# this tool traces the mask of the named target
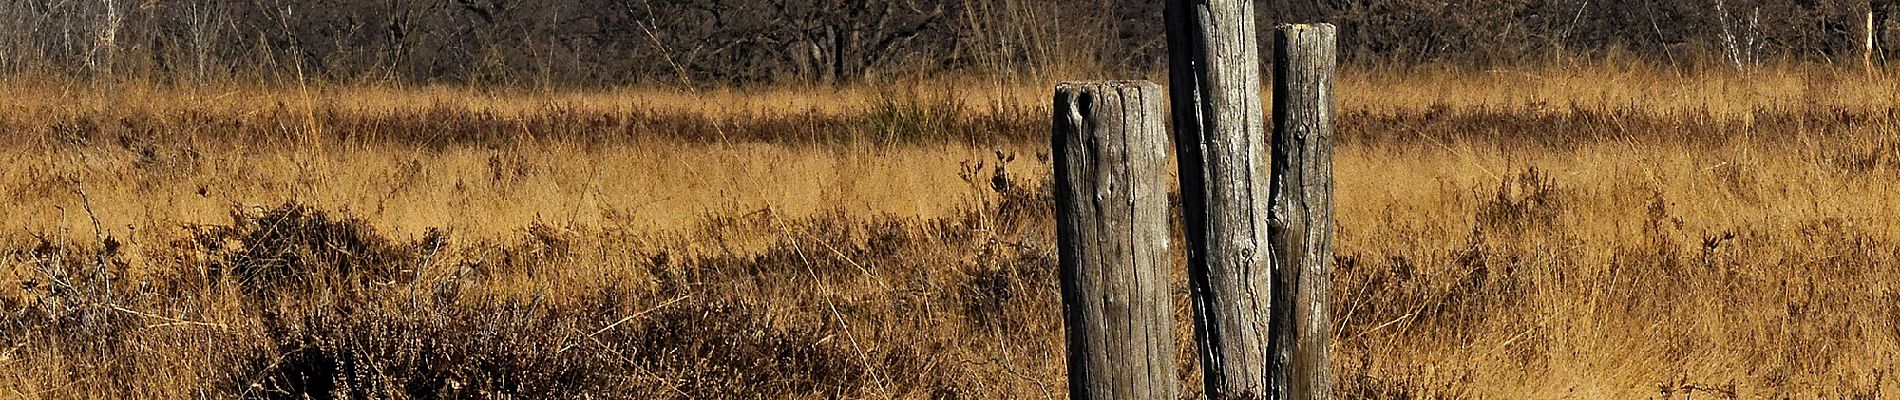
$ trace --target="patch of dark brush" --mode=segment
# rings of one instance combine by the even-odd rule
[[[572,260],[576,235],[572,232],[537,221],[529,225],[522,233],[520,240],[502,247],[491,257],[493,261],[485,265],[470,265],[474,271],[484,276],[494,276],[498,274],[519,274],[531,277],[537,277],[543,269],[566,263]]]
[[[1531,166],[1520,173],[1502,179],[1492,197],[1478,204],[1474,217],[1478,225],[1491,232],[1508,235],[1516,235],[1532,232],[1546,232],[1555,230],[1569,207],[1567,195],[1546,172]]]
[[[403,269],[415,267],[424,249],[438,246],[445,238],[435,234],[418,243],[398,243],[379,234],[363,220],[338,215],[294,202],[290,202],[254,214],[241,209],[232,211],[232,226],[198,227],[194,241],[203,251],[218,255],[205,271],[211,282],[219,282],[227,278],[238,285],[246,295],[255,299],[275,299],[288,293],[320,289],[340,290],[349,293],[403,279]]]
[[[1012,175],[1010,167],[1017,159],[1016,154],[996,151],[992,160],[979,160],[962,163],[957,175],[976,192],[987,192],[993,196],[982,198],[976,206],[967,208],[957,217],[926,225],[930,231],[970,253],[964,269],[968,275],[957,290],[963,316],[981,331],[1023,326],[1019,318],[1032,318],[1036,304],[1058,304],[1057,263],[1053,243],[1053,189],[1049,180],[1027,181]],[[1046,154],[1038,154],[1036,163],[1045,167],[1049,161]]]
[[[981,197],[974,206],[965,208],[955,222],[960,225],[950,226],[946,231],[974,231],[988,234],[986,239],[1002,239],[1022,245],[1024,240],[1042,236],[1051,236],[1046,240],[1052,243],[1053,237],[1045,232],[1054,221],[1054,202],[1053,181],[1048,179],[1034,180],[1020,179],[1009,171],[1017,156],[1013,153],[995,151],[993,160],[977,160],[961,162],[957,176],[976,193],[986,193],[994,195]],[[1049,168],[1050,159],[1047,153],[1037,153],[1035,168]]]
[[[1641,240],[1612,249],[1612,256],[1604,277],[1610,287],[1632,288],[1632,290],[1609,293],[1615,300],[1605,303],[1625,305],[1619,312],[1634,315],[1638,312],[1661,312],[1656,309],[1642,306],[1661,306],[1665,308],[1674,303],[1675,296],[1658,302],[1643,293],[1686,293],[1702,282],[1720,282],[1706,273],[1712,271],[1699,261],[1701,249],[1691,250],[1690,241],[1704,239],[1686,232],[1686,222],[1673,211],[1677,205],[1658,190],[1651,189],[1650,198],[1642,207],[1643,223]]]
[[[532,301],[481,298],[419,307],[374,299],[345,299],[351,303],[332,308],[264,314],[263,324],[272,345],[241,363],[225,387],[238,397],[255,399],[490,398],[771,398],[816,394],[844,397],[860,391],[867,384],[868,370],[830,333],[814,328],[781,328],[758,306],[732,300],[701,297],[675,304],[655,303],[621,287],[612,285],[578,299],[573,307],[557,307]]]
[[[849,396],[867,385],[870,372],[830,333],[804,328],[777,328],[759,307],[733,301],[711,301],[664,309],[648,317],[641,328],[603,336],[608,343],[620,343],[628,360],[666,379],[657,384],[690,398],[780,398],[796,394],[825,394],[831,396]]]
[[[116,236],[104,235],[76,241],[35,234],[31,239],[0,249],[0,265],[18,266],[18,287],[0,291],[0,305],[11,318],[81,345],[88,341],[99,343],[118,343],[131,325],[123,313],[109,307],[127,296],[123,289],[134,286],[121,279],[130,267],[123,254],[124,245]]]
[[[272,351],[256,354],[234,376],[230,389],[241,398],[270,399],[459,398],[538,397],[569,398],[616,387],[611,374],[626,371],[599,351],[562,352],[563,341],[576,331],[572,316],[517,302],[491,306],[467,304],[439,308],[403,309],[398,305],[364,303],[332,310],[314,310],[295,315],[265,314],[264,324],[273,345]]]
[[[992,259],[974,266],[971,274],[958,290],[963,315],[979,329],[985,331],[1023,326],[1027,322],[1019,320],[1040,314],[1025,311],[1059,303],[1057,262],[1051,255],[1036,253],[1012,253],[1006,258]]]
[[[1449,285],[1432,285],[1443,289],[1432,293],[1429,305],[1424,308],[1421,318],[1424,323],[1440,327],[1449,332],[1468,332],[1499,316],[1515,315],[1526,300],[1524,283],[1520,278],[1520,270],[1528,268],[1527,261],[1521,253],[1500,247],[1481,230],[1473,230],[1463,247],[1452,251],[1448,260],[1455,266],[1452,271],[1458,271]]]

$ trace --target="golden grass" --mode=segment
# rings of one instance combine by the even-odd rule
[[[948,217],[970,193],[956,173],[960,162],[987,157],[987,151],[958,145],[809,147],[762,144],[697,144],[655,141],[590,149],[562,144],[430,150],[384,147],[331,147],[322,156],[275,150],[251,152],[235,149],[203,152],[188,170],[159,172],[135,152],[84,150],[45,153],[27,149],[0,149],[0,157],[23,163],[0,172],[12,196],[0,225],[14,232],[90,231],[92,225],[77,206],[81,198],[68,178],[78,178],[100,219],[111,223],[110,232],[124,236],[126,225],[167,229],[178,225],[226,222],[232,204],[274,204],[292,200],[330,210],[345,210],[383,230],[416,235],[428,228],[444,228],[466,237],[495,238],[508,236],[531,223],[590,226],[609,224],[648,232],[689,227],[710,214],[771,208],[787,215],[804,216],[836,210],[865,215],[889,213],[928,218]]]
[[[1014,111],[1019,107],[1046,107],[1049,89],[1057,80],[1100,79],[1096,76],[1063,74],[1044,82],[1025,82],[978,76],[929,77],[882,84],[843,87],[801,86],[683,90],[663,87],[624,87],[548,90],[525,88],[500,89],[447,86],[401,87],[321,84],[264,86],[254,85],[175,86],[143,83],[92,84],[41,80],[0,82],[0,106],[17,112],[134,115],[190,111],[223,114],[253,114],[283,108],[298,110],[325,108],[361,113],[384,113],[445,107],[519,117],[541,113],[554,104],[571,110],[673,112],[730,115],[803,113],[857,114],[893,99],[956,103],[975,112]],[[1341,108],[1391,113],[1437,106],[1466,107],[1543,105],[1560,109],[1575,105],[1596,108],[1639,107],[1653,111],[1707,111],[1726,116],[1741,115],[1757,109],[1799,109],[1814,106],[1880,111],[1900,104],[1900,73],[1888,72],[1870,75],[1853,68],[1806,64],[1787,65],[1752,71],[1712,70],[1689,72],[1660,68],[1645,63],[1604,60],[1568,66],[1481,70],[1433,65],[1386,68],[1349,68],[1341,73],[1338,92]],[[1165,75],[1138,77],[1165,83]]]
[[[24,398],[284,398],[315,392],[383,398],[589,395],[616,398],[1039,398],[1063,395],[1059,312],[1055,287],[1041,85],[994,85],[964,90],[799,88],[691,93],[632,88],[587,93],[500,92],[447,88],[98,88],[17,82],[0,86],[0,194],[0,395]],[[1355,398],[1879,397],[1900,385],[1886,376],[1900,360],[1900,268],[1900,198],[1890,192],[1900,181],[1900,79],[1793,66],[1748,74],[1686,75],[1600,67],[1519,71],[1350,71],[1340,82],[1335,368],[1341,391]],[[919,136],[877,134],[905,127],[905,117],[992,121]],[[1190,341],[1181,341],[1184,388],[1196,389]],[[1185,290],[1177,282],[1177,307],[1186,319]]]

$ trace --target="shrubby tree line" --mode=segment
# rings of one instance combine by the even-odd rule
[[[1160,1],[1141,0],[0,0],[0,73],[83,78],[139,78],[165,81],[288,80],[561,85],[666,84],[698,86],[770,83],[836,84],[908,75],[962,73],[1029,79],[1076,72],[1122,75],[1153,73],[1166,64]],[[1858,60],[1868,37],[1880,42],[1900,33],[1900,26],[1886,19],[1891,0],[1256,0],[1261,27],[1284,21],[1329,21],[1339,25],[1345,61],[1366,64],[1448,63],[1481,66],[1620,54],[1682,68],[1749,66],[1777,60],[1828,61]],[[1871,53],[1875,61],[1886,58],[1882,50]]]

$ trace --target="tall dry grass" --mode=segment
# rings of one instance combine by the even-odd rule
[[[446,88],[182,88],[0,84],[0,194],[0,394],[23,398],[604,398],[1044,398],[1064,395],[1043,115],[1041,87],[875,89],[693,93],[628,88],[590,93],[491,92]],[[1900,183],[1900,110],[1893,77],[1844,74],[1818,67],[1693,76],[1595,67],[1522,71],[1351,71],[1340,82],[1335,366],[1341,392],[1355,398],[1879,398],[1896,389],[1890,374],[1900,353],[1899,232],[1891,186]],[[1180,342],[1184,388],[1195,388],[1191,341]],[[1180,317],[1186,318],[1185,288],[1175,288]]]

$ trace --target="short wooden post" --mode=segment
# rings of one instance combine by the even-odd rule
[[[1270,277],[1269,269],[1267,145],[1253,2],[1233,0],[1167,0],[1166,7],[1170,92],[1188,246],[1188,267],[1206,399],[1266,399]]]
[[[1168,146],[1161,102],[1163,91],[1157,84],[1141,81],[1063,83],[1055,89],[1053,143],[1061,288],[1067,341],[1070,399],[1172,399],[1177,397],[1169,290],[1169,219],[1165,170]]]
[[[1270,233],[1274,251],[1273,275],[1272,376],[1274,399],[1332,399],[1332,383],[1330,376],[1329,343],[1333,333],[1329,309],[1333,254],[1332,150],[1336,56],[1335,26],[1324,23],[1281,25],[1276,28],[1273,99],[1272,202]]]

